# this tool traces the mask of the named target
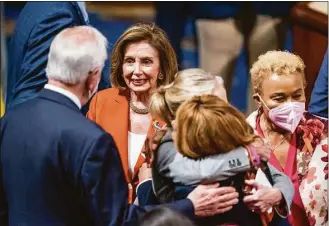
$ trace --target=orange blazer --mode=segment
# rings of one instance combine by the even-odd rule
[[[100,91],[93,98],[90,104],[89,110],[86,117],[95,122],[100,126],[107,132],[112,135],[118,149],[120,155],[124,173],[128,186],[128,197],[129,203],[133,202],[136,196],[136,188],[139,182],[138,179],[138,173],[141,166],[145,161],[145,156],[141,153],[134,168],[134,172],[133,175],[129,169],[128,160],[128,141],[129,119],[129,107],[128,102],[129,94],[129,90],[122,91],[116,88],[111,88]],[[156,129],[152,129],[152,122],[148,131],[147,137],[151,137],[154,133]]]

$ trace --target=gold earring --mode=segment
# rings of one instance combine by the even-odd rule
[[[164,77],[162,73],[159,73],[158,78],[160,80],[162,80]]]

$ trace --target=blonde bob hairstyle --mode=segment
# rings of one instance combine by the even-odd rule
[[[167,123],[170,128],[171,124],[171,120],[175,119],[176,112],[179,106],[185,101],[194,96],[198,96],[204,94],[212,94],[216,86],[216,81],[219,83],[221,91],[221,98],[226,100],[226,92],[222,78],[218,76],[215,76],[200,69],[194,68],[183,70],[177,73],[174,80],[171,84],[164,86],[159,87],[157,91],[152,95],[150,103],[150,112],[154,118],[160,119]]]
[[[158,81],[158,85],[169,84],[173,79],[175,74],[178,70],[177,60],[175,52],[171,44],[164,31],[160,28],[154,24],[144,23],[138,23],[128,28],[120,37],[115,44],[113,50],[111,60],[111,86],[121,89],[126,89],[127,87],[122,74],[123,74],[122,69],[124,57],[125,52],[128,45],[132,43],[137,43],[141,41],[146,41],[153,47],[158,51],[160,62],[160,72],[163,74],[164,78]]]
[[[252,84],[254,93],[262,94],[262,82],[273,74],[276,74],[280,76],[288,76],[295,73],[299,73],[302,77],[303,82],[305,88],[306,84],[305,75],[304,73],[305,65],[303,61],[299,56],[289,52],[285,51],[269,51],[264,54],[259,56],[257,61],[253,64],[251,70],[250,68],[251,80]]]
[[[175,142],[180,153],[190,158],[195,159],[215,154],[218,154],[228,152],[241,146],[246,146],[255,141],[258,136],[253,133],[253,130],[246,120],[243,114],[229,104],[218,97],[213,95],[204,95],[200,96],[196,96],[182,104],[177,111],[175,130],[176,128]]]

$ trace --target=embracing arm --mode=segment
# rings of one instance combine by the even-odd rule
[[[216,181],[222,181],[236,175],[237,173],[247,171],[250,167],[250,166],[247,148],[243,147],[239,147],[226,153],[214,155],[209,156],[201,159],[195,160],[185,157],[177,153],[174,158],[170,165],[165,167],[169,168],[169,177],[173,179],[174,182],[179,182],[185,185],[193,185],[201,183],[210,183]],[[257,139],[249,145],[254,148],[256,153],[255,154],[259,156],[261,160],[268,161],[271,152],[269,148],[267,143],[262,140]],[[172,150],[174,149],[174,145],[171,139]]]
[[[204,185],[199,185],[190,193],[186,199],[181,200],[170,203],[171,204],[162,205],[171,208],[184,214],[192,218],[201,217],[213,216],[219,214],[224,213],[231,209],[234,205],[238,203],[238,194],[233,187],[219,187],[218,183],[214,184]],[[147,211],[159,207],[160,205],[156,206],[146,206],[145,209]]]
[[[294,187],[289,177],[275,168],[275,167],[268,163],[269,170],[271,174],[273,181],[274,182],[273,187],[279,189],[281,192],[283,198],[280,203],[279,206],[275,206],[274,208],[278,214],[282,217],[287,217],[290,213],[290,206],[291,206],[294,194]]]
[[[250,167],[249,160],[247,155],[246,148],[240,147],[227,153],[209,156],[202,159],[195,160],[185,157],[178,153],[177,153],[173,162],[169,166],[170,176],[174,182],[179,182],[185,185],[193,185],[198,184],[204,182],[204,183],[218,181],[222,181],[227,179],[235,175],[240,172],[247,171]]]
[[[184,157],[176,152],[171,136],[171,131],[168,131],[158,149],[155,153],[155,161],[152,167],[153,185],[154,191],[160,202],[169,202],[173,200],[174,187],[173,182],[177,181],[186,185],[197,184],[206,180],[218,181],[223,180],[235,175],[239,172],[247,170],[250,167],[247,153],[244,148],[239,148],[228,153],[212,156],[199,160],[195,160]]]

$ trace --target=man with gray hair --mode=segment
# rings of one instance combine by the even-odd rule
[[[98,126],[84,117],[80,112],[81,105],[85,104],[97,90],[97,86],[107,56],[106,51],[107,42],[104,36],[94,28],[86,26],[81,26],[66,29],[59,33],[51,44],[46,71],[48,82],[40,92],[37,97],[8,110],[2,119],[0,138],[0,226],[13,225],[39,226],[58,225],[74,226],[95,225],[136,225],[137,221],[149,207],[142,208],[134,205],[128,205],[127,196],[128,191],[117,148],[112,137]],[[224,191],[217,188],[218,185],[200,185],[185,199],[167,205],[192,217],[195,213],[199,216],[213,215],[222,212],[224,200],[219,200],[217,194]]]

